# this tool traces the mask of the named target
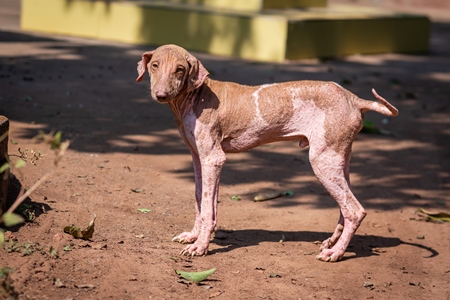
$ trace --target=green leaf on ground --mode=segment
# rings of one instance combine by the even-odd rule
[[[284,196],[290,196],[294,195],[294,192],[290,190],[286,191],[281,194]]]
[[[362,133],[372,133],[379,134],[380,132],[380,131],[373,122],[366,120],[364,120],[363,127],[361,130]]]
[[[396,134],[390,131],[383,129],[378,128],[373,122],[366,120],[364,120],[363,127],[360,132],[363,133],[375,134],[379,134],[389,136],[395,136]]]
[[[0,268],[0,278],[2,278],[6,276],[7,276],[13,272],[13,269],[8,267],[2,267],[4,268]]]
[[[204,280],[213,274],[216,270],[216,268],[213,268],[205,271],[195,272],[187,272],[179,270],[175,270],[175,272],[183,278],[189,281],[196,282],[196,283],[200,282]]]

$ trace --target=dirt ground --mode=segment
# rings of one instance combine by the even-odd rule
[[[14,271],[0,281],[17,299],[450,299],[450,225],[423,221],[416,211],[419,207],[434,211],[450,211],[450,21],[441,20],[433,23],[430,53],[422,55],[387,54],[349,57],[324,61],[305,60],[283,64],[258,63],[195,53],[215,79],[251,84],[307,79],[334,80],[362,97],[372,99],[372,86],[401,111],[395,119],[367,112],[366,118],[394,135],[359,134],[354,146],[351,173],[354,192],[368,213],[341,262],[327,263],[314,260],[320,249],[317,242],[329,238],[339,216],[337,205],[315,178],[308,161],[308,150],[299,148],[295,142],[269,144],[244,153],[229,155],[222,176],[219,209],[219,229],[207,256],[190,258],[177,256],[184,246],[170,241],[175,235],[191,228],[194,218],[194,180],[189,152],[180,139],[168,107],[154,102],[149,98],[148,83],[136,83],[136,64],[143,52],[152,48],[23,32],[18,29],[17,5],[12,0],[1,0],[0,27],[0,112],[11,121],[9,152],[14,162],[19,149],[41,151],[45,157],[14,172],[13,188],[29,187],[48,171],[54,169],[54,174],[31,195],[26,207],[32,220],[10,230],[8,236],[18,245],[7,243],[0,251],[0,268],[9,267]],[[53,167],[51,150],[32,139],[41,131],[62,130],[64,139],[71,139],[71,146],[57,169]],[[173,270],[198,271],[214,268],[218,270],[200,285],[181,282]],[[97,217],[93,238],[87,241],[73,238],[62,230],[69,225],[87,226],[95,213]],[[293,195],[262,202],[252,202],[253,196],[264,191],[293,191]],[[241,196],[241,201],[233,201],[230,196]],[[141,208],[150,209],[148,213],[139,212]]]

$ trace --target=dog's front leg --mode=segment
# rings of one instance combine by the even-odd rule
[[[200,152],[198,161],[194,160],[194,169],[201,169],[199,178],[197,177],[198,171],[196,171],[196,180],[201,179],[201,188],[196,181],[197,188],[196,191],[197,212],[195,224],[193,231],[197,233],[197,238],[194,243],[187,246],[182,250],[181,255],[185,254],[194,256],[199,255],[204,255],[207,253],[211,235],[217,223],[217,207],[220,177],[221,171],[226,159],[225,153],[220,149],[212,149],[206,154]]]
[[[193,162],[194,173],[195,179],[195,194],[196,202],[195,206],[196,212],[196,216],[194,225],[193,229],[189,232],[184,232],[174,237],[172,240],[181,243],[192,243],[196,241],[199,235],[201,224],[201,208],[202,198],[201,200],[202,192],[202,173],[200,160],[198,155],[192,151],[191,151]]]

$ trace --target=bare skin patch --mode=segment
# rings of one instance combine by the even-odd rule
[[[261,120],[268,124],[271,124],[276,130],[277,126],[282,131],[283,124],[289,121],[292,117],[294,112],[293,107],[293,103],[296,99],[294,98],[282,88],[277,90],[277,84],[272,84],[270,85],[264,85],[260,87],[256,96],[255,101],[258,107],[257,113]]]

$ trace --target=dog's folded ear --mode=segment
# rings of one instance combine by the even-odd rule
[[[188,76],[188,85],[187,90],[189,91],[194,90],[198,88],[203,84],[207,77],[208,77],[209,73],[199,60],[190,54],[189,53],[186,55],[186,59],[190,66],[190,68]]]
[[[137,68],[138,76],[136,80],[138,82],[140,82],[142,79],[146,71],[148,63],[149,63],[153,54],[153,51],[147,51],[149,52],[145,52],[142,56],[142,60],[137,63]]]

